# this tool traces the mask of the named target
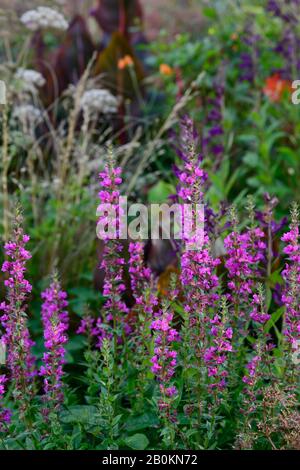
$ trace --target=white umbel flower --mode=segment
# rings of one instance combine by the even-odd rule
[[[16,73],[15,76],[16,79],[21,81],[22,87],[24,90],[29,91],[36,91],[36,89],[45,85],[46,81],[42,75],[42,74],[34,70],[28,69],[19,68]]]
[[[26,12],[21,16],[20,20],[29,30],[34,31],[40,29],[44,29],[51,28],[61,30],[66,30],[68,27],[68,23],[62,14],[51,8],[47,7],[40,6],[33,10],[30,10]]]
[[[15,107],[13,113],[13,117],[21,122],[21,123],[26,124],[34,125],[42,116],[42,113],[40,109],[30,104],[26,104]]]
[[[112,114],[117,112],[118,108],[118,99],[114,96],[107,90],[103,89],[93,89],[85,92],[81,99],[81,108],[89,114],[96,114],[100,113],[105,114]]]

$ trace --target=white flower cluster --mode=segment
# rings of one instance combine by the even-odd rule
[[[116,113],[118,109],[118,99],[114,96],[107,90],[103,89],[93,89],[85,92],[81,99],[81,108],[89,114],[98,114],[96,113],[109,114]]]
[[[28,69],[19,68],[15,74],[15,78],[21,81],[22,88],[27,91],[32,91],[32,92],[36,91],[36,88],[41,87],[45,85],[46,81],[42,75],[42,74],[34,70]]]
[[[17,119],[24,124],[27,124],[34,125],[42,116],[41,110],[34,106],[30,104],[23,104],[25,105],[21,105],[14,108],[13,115],[14,118]]]
[[[26,12],[21,16],[20,20],[29,30],[34,31],[40,29],[51,28],[60,30],[64,30],[68,29],[68,23],[62,14],[51,8],[47,7],[40,6],[34,10],[30,10]]]

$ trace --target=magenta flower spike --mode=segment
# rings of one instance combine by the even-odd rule
[[[33,378],[36,374],[34,364],[34,358],[31,353],[31,349],[34,344],[30,338],[27,322],[26,307],[27,309],[27,298],[33,288],[25,278],[26,263],[31,257],[30,252],[25,248],[29,240],[29,236],[23,233],[21,214],[17,213],[15,225],[13,232],[13,239],[5,244],[4,248],[6,259],[2,266],[2,270],[7,276],[4,282],[7,292],[7,300],[1,303],[0,309],[3,313],[1,317],[1,323],[4,328],[4,334],[1,340],[5,343],[7,350],[7,366],[9,370],[9,378],[13,383],[13,395],[18,404],[21,413],[25,411],[33,391]]]
[[[66,333],[69,324],[68,315],[66,308],[68,305],[66,292],[62,291],[59,282],[55,279],[51,284],[49,288],[42,293],[43,304],[42,305],[42,320],[44,331],[44,342],[46,350],[43,356],[43,364],[40,369],[40,374],[43,378],[44,388],[44,399],[48,406],[44,412],[47,416],[48,409],[57,410],[63,401],[64,397],[62,389],[63,387],[63,366],[65,362],[65,344],[69,341]]]
[[[114,333],[118,329],[119,340],[122,334],[120,330],[124,330],[125,334],[130,334],[130,327],[125,320],[128,309],[122,297],[126,288],[123,279],[125,260],[122,255],[123,247],[118,238],[122,228],[116,223],[116,229],[115,238],[103,237],[104,246],[103,259],[100,266],[103,270],[105,274],[103,294],[106,299],[103,309],[105,316],[105,321],[109,324],[113,324]],[[121,221],[122,215],[119,205],[120,192],[118,188],[122,184],[121,172],[121,168],[114,168],[111,154],[111,160],[99,175],[101,188],[99,195],[100,205],[111,204],[115,209],[116,219]],[[98,345],[101,347],[103,337],[108,333],[102,329],[99,324],[99,338]],[[106,216],[100,216],[99,223],[103,223],[107,220]]]
[[[292,210],[292,221],[289,231],[283,235],[282,240],[285,244],[283,252],[288,256],[288,260],[282,274],[286,284],[284,292],[282,296],[282,301],[286,308],[284,323],[283,333],[286,340],[290,345],[292,350],[296,350],[299,346],[300,338],[300,253],[299,230],[299,216],[298,207],[294,206]]]
[[[173,349],[174,343],[179,340],[179,334],[172,326],[173,314],[168,309],[164,309],[152,323],[151,327],[154,335],[154,354],[151,360],[152,365],[151,370],[159,382],[161,397],[159,401],[159,409],[168,416],[170,411],[170,399],[177,394],[177,389],[172,383],[172,377],[174,376],[177,362],[177,352]]]

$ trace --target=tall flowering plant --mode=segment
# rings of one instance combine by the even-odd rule
[[[172,408],[172,401],[177,393],[177,389],[172,380],[175,373],[177,362],[177,352],[174,347],[179,340],[179,332],[172,326],[173,316],[171,309],[172,300],[174,301],[176,290],[173,290],[171,301],[163,301],[162,310],[157,313],[156,316],[151,325],[154,337],[154,354],[151,360],[152,365],[151,370],[159,382],[160,396],[158,401],[158,405],[161,415],[168,422],[172,422],[175,417]]]
[[[253,347],[250,353],[250,357],[247,361],[244,368],[244,374],[242,378],[244,385],[241,396],[241,404],[240,413],[243,418],[240,422],[242,429],[236,441],[238,447],[243,448],[252,448],[258,435],[255,429],[257,423],[258,409],[261,405],[259,398],[265,392],[266,384],[274,385],[274,376],[272,367],[274,362],[274,358],[271,353],[275,346],[270,335],[265,329],[266,324],[270,317],[266,310],[266,298],[264,288],[262,284],[257,284],[257,292],[253,294],[251,305],[251,311],[250,315],[252,322],[251,329],[252,337],[254,337]],[[265,415],[271,411],[267,409],[262,411]]]
[[[192,315],[197,309],[198,305],[211,306],[218,298],[215,292],[218,285],[218,279],[214,270],[219,263],[219,259],[212,259],[209,239],[204,224],[202,232],[188,235],[188,238],[183,240],[186,244],[193,243],[197,249],[193,250],[185,249],[186,245],[183,246],[181,257],[181,281],[186,290],[191,292],[185,306]],[[207,173],[201,168],[202,160],[201,155],[197,154],[197,135],[191,121],[188,119],[184,121],[182,131],[183,150],[181,153],[183,161],[183,169],[176,169],[176,175],[179,181],[177,192],[180,201],[186,204],[192,205],[192,224],[195,223],[199,206],[204,204],[204,198],[203,189],[208,177]],[[200,216],[200,220],[205,223]]]
[[[208,320],[207,335],[207,345],[203,356],[205,365],[207,369],[208,381],[209,382],[208,387],[209,391],[213,392],[217,399],[217,392],[225,389],[227,384],[228,370],[228,355],[233,352],[232,342],[233,330],[229,323],[226,297],[224,296],[221,300],[221,305],[220,312],[212,314]]]
[[[204,352],[206,348],[206,326],[210,321],[210,309],[215,308],[218,298],[217,288],[219,284],[215,269],[220,263],[219,259],[213,257],[211,251],[211,245],[205,224],[202,233],[195,233],[183,240],[185,244],[182,248],[181,257],[181,270],[180,279],[184,294],[184,329],[183,340],[192,357],[188,358],[185,353],[184,363],[194,362],[199,375],[199,382],[203,367],[209,367],[209,361],[204,362]],[[187,119],[183,122],[182,133],[182,145],[181,155],[183,162],[182,169],[176,169],[176,175],[179,181],[177,192],[180,202],[192,205],[192,224],[196,221],[198,206],[204,204],[204,189],[208,176],[202,168],[202,157],[197,152],[197,134],[191,121]],[[188,249],[188,244],[192,241],[196,249],[192,250]],[[201,399],[198,395],[196,406],[200,406]],[[201,393],[199,384],[197,386],[197,394]],[[206,219],[202,220],[206,224]]]
[[[286,282],[285,290],[282,296],[282,301],[286,307],[283,332],[286,342],[289,346],[290,351],[298,348],[300,340],[300,254],[299,231],[299,211],[297,205],[294,205],[292,212],[292,221],[289,231],[283,235],[282,240],[285,244],[283,252],[289,258],[283,271],[283,276]]]
[[[234,206],[231,210],[231,216],[232,230],[224,240],[224,246],[226,250],[226,257],[225,266],[227,270],[228,282],[227,281],[228,293],[228,298],[232,307],[232,325],[242,340],[247,334],[247,327],[251,318],[249,308],[252,296],[256,286],[256,282],[260,277],[259,266],[260,262],[265,259],[266,244],[264,240],[265,236],[264,232],[252,222],[251,226],[242,232],[238,229],[238,222]]]
[[[44,338],[46,351],[43,356],[43,364],[40,369],[40,374],[43,378],[44,392],[44,397],[47,407],[44,411],[46,417],[50,410],[57,411],[63,401],[64,397],[62,389],[63,365],[65,361],[65,345],[68,339],[66,332],[69,324],[68,315],[66,308],[68,305],[66,292],[62,291],[58,280],[54,279],[49,288],[42,293],[43,304],[42,305],[42,320],[44,331]]]
[[[246,373],[243,377],[243,382],[247,385],[246,392],[250,394],[251,398],[255,398],[251,394],[251,388],[253,389],[259,378],[265,371],[262,371],[263,367],[268,363],[269,352],[274,346],[270,340],[270,336],[264,329],[266,322],[270,319],[270,315],[266,311],[265,293],[262,285],[258,283],[258,291],[253,296],[251,304],[251,310],[250,317],[252,320],[252,327],[256,336],[256,340],[253,346],[254,352],[250,361],[246,365]]]
[[[13,394],[18,404],[21,415],[25,415],[28,410],[30,401],[33,393],[33,378],[36,373],[34,363],[34,358],[30,350],[34,344],[30,337],[27,325],[27,316],[26,312],[27,302],[27,296],[31,292],[32,288],[31,284],[25,279],[26,263],[31,257],[30,252],[25,248],[29,240],[29,236],[24,233],[22,226],[22,216],[18,211],[13,232],[13,239],[5,244],[4,248],[6,259],[2,266],[2,272],[6,274],[6,278],[4,282],[7,292],[7,300],[1,303],[0,308],[2,312],[1,323],[4,329],[4,334],[1,339],[5,343],[7,350],[7,364],[9,371],[9,377],[13,383]]]
[[[103,259],[100,267],[104,270],[105,276],[103,294],[106,299],[103,309],[106,323],[113,325],[114,347],[116,352],[118,342],[124,333],[126,334],[130,332],[130,326],[124,320],[127,313],[128,315],[128,309],[122,298],[126,288],[123,279],[125,260],[122,255],[123,247],[118,239],[122,229],[116,222],[114,238],[102,233],[103,242],[104,244]],[[99,172],[100,186],[99,197],[100,203],[100,207],[104,208],[108,204],[115,209],[114,216],[116,220],[122,220],[122,209],[119,205],[120,195],[119,187],[122,183],[121,172],[121,168],[115,168],[111,151],[110,152],[110,158],[103,171]],[[102,213],[98,221],[98,225],[104,226],[108,219],[106,214]],[[101,327],[101,336],[103,336],[103,331]]]
[[[7,381],[7,377],[3,374],[1,375],[0,376],[0,432],[5,430],[6,426],[10,423],[11,419],[11,410],[8,409],[2,406],[2,402],[5,394],[5,384]]]
[[[134,354],[136,365],[139,372],[140,379],[138,382],[138,389],[140,390],[144,387],[147,373],[148,371],[149,355],[151,347],[151,325],[154,315],[158,308],[159,301],[156,293],[157,287],[157,283],[152,273],[150,268],[145,265],[144,254],[144,247],[142,241],[129,242],[129,252],[128,269],[130,277],[131,287],[132,293],[136,304],[132,308],[133,319],[131,323],[134,330],[134,335],[132,335],[132,347]]]

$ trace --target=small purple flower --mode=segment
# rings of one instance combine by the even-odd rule
[[[253,305],[252,306],[250,314],[250,318],[255,322],[260,323],[258,324],[264,325],[271,317],[269,314],[264,312],[264,309],[261,304],[261,299],[259,295],[254,293],[253,298],[251,305]]]
[[[106,331],[104,327],[103,321],[101,317],[95,318],[89,315],[87,315],[81,319],[80,324],[77,330],[77,334],[81,334],[87,336],[88,341],[93,341],[94,337],[96,340],[95,347],[101,350],[104,337],[105,338],[110,338],[112,337],[111,333]],[[110,321],[110,316],[109,319]]]
[[[253,58],[251,54],[247,52],[244,52],[240,54],[240,60],[239,67],[241,71],[241,75],[240,76],[241,80],[251,83],[254,81],[255,75],[255,67],[253,62]]]
[[[261,360],[262,360],[261,356],[255,354],[246,366],[247,371],[247,375],[245,375],[242,379],[243,382],[249,386],[253,386],[255,383],[257,376],[257,372],[258,366]]]

